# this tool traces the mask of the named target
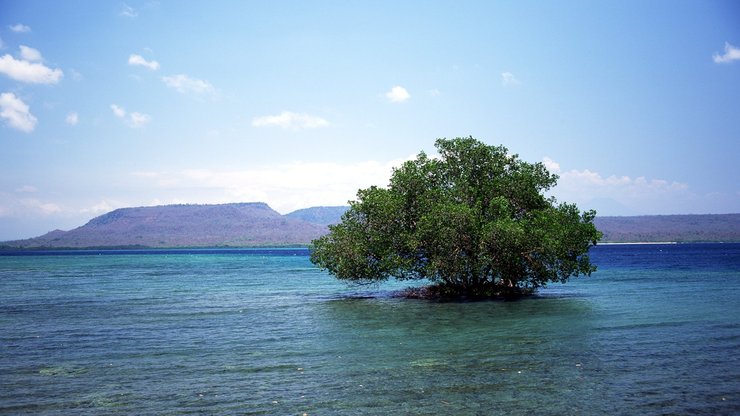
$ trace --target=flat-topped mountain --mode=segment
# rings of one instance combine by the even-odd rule
[[[239,247],[307,245],[313,240],[328,232],[328,225],[338,223],[348,206],[306,208],[282,216],[263,202],[210,205],[174,205],[118,209],[90,220],[87,224],[69,231],[56,230],[35,238],[0,243],[0,248],[92,248],[135,247],[168,248],[173,247]],[[709,242],[713,241],[740,242],[740,214],[723,214],[719,215],[682,215],[615,217],[596,217],[595,226],[604,233],[603,243],[648,242]]]
[[[288,217],[305,221],[314,224],[322,225],[326,226],[339,223],[341,221],[341,217],[349,207],[347,206],[331,206],[327,207],[315,207],[297,210],[285,215]]]
[[[264,203],[236,203],[213,205],[174,205],[118,209],[90,220],[87,224],[69,231],[56,230],[36,238],[2,243],[0,246],[27,248],[47,247],[52,248],[119,247],[173,247],[266,246],[304,245],[327,232],[326,226],[279,214]]]

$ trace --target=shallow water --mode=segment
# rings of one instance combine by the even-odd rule
[[[536,297],[514,302],[441,302],[396,299],[389,295],[406,284],[390,283],[374,288],[347,287],[312,266],[305,250],[213,250],[134,252],[41,253],[19,256],[0,255],[0,413],[7,414],[350,414],[447,414],[470,415],[507,414],[736,414],[740,412],[740,244],[704,244],[698,245],[598,246],[592,252],[599,269],[593,276],[550,287]]]

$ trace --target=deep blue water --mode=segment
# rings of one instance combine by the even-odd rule
[[[590,414],[740,414],[740,244],[597,246],[591,253],[599,269],[593,276],[549,287],[534,298],[513,302],[439,302],[397,299],[390,294],[406,284],[391,283],[371,288],[345,286],[312,266],[304,249],[50,252],[0,253],[0,414],[252,414],[283,415],[406,414],[411,415]]]

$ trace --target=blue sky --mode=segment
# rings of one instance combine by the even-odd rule
[[[544,162],[561,177],[553,195],[604,215],[740,212],[740,2],[726,1],[473,2],[237,1],[0,1],[0,240],[31,237],[56,228],[70,229],[117,207],[183,203],[266,202],[282,213],[309,206],[346,204],[360,187],[386,184],[392,167],[422,150],[433,154],[436,137],[473,136],[493,145],[503,144],[529,162]]]

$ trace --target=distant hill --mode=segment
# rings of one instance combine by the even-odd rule
[[[0,243],[0,248],[80,248],[145,247],[158,248],[181,247],[238,247],[306,245],[328,231],[327,225],[338,223],[348,206],[306,208],[282,215],[270,208],[267,204],[258,202],[214,205],[174,205],[118,209],[90,220],[87,224],[69,231],[56,230],[35,238]],[[718,215],[682,215],[615,217],[596,217],[595,224],[604,234],[603,242],[621,243],[626,242],[710,242],[715,241],[740,242],[740,214],[722,214]]]
[[[718,214],[714,215],[663,215],[616,217],[596,217],[595,222],[596,227],[603,232],[602,242],[740,242],[740,214]]]
[[[297,210],[286,215],[286,217],[302,220],[314,224],[326,226],[339,223],[341,221],[341,217],[349,207],[347,206],[331,206],[329,207],[316,207]]]
[[[36,238],[7,242],[0,245],[13,248],[41,248],[138,247],[187,247],[304,245],[326,233],[326,227],[279,214],[264,203],[240,203],[215,205],[175,205],[118,209],[93,219],[81,227],[68,231],[56,230]]]
[[[602,242],[607,243],[650,242],[740,242],[740,214],[724,214],[710,215],[662,215],[640,216],[612,216],[596,217],[595,222],[596,227],[604,234]],[[323,225],[338,223],[341,219],[341,215],[350,207],[344,206],[337,207],[322,207],[303,209],[290,214],[307,221]]]

